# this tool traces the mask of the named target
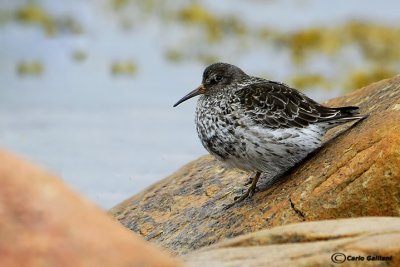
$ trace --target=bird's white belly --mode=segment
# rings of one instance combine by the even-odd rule
[[[314,125],[304,128],[273,129],[268,129],[257,126],[252,127],[247,130],[238,129],[239,132],[242,131],[239,135],[242,140],[245,140],[245,151],[240,158],[235,159],[231,158],[232,164],[240,168],[245,168],[251,170],[256,170],[269,173],[275,175],[287,170],[303,159],[311,152],[320,146],[320,139],[324,132]]]

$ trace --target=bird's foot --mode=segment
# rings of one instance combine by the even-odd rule
[[[234,199],[234,203],[238,203],[249,197],[252,197],[254,195],[257,190],[257,188],[255,187],[250,186],[246,191],[245,193],[240,196],[235,196]]]
[[[231,203],[225,206],[226,210],[227,209],[235,205],[236,204],[241,202],[247,198],[253,196],[256,190],[255,187],[253,190],[252,187],[249,187],[246,191],[246,192],[239,196],[234,197],[234,201]]]
[[[257,182],[260,176],[260,173],[257,172],[255,177],[252,180],[251,185],[247,190],[245,193],[240,196],[236,196],[234,199],[234,201],[226,206],[227,209],[240,202],[244,200],[249,197],[253,196],[257,189],[256,184],[257,186]]]
[[[249,176],[244,184],[244,186],[247,186],[251,185],[253,180],[252,176],[250,176],[250,178]]]

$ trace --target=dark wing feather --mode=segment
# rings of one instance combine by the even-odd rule
[[[239,101],[247,116],[251,117],[254,122],[273,129],[278,128],[290,128],[295,127],[302,128],[307,126],[312,123],[343,121],[361,118],[356,116],[358,107],[352,107],[332,108],[326,107],[318,103],[296,90],[284,84],[271,81],[266,81],[257,83],[251,84],[236,92]]]

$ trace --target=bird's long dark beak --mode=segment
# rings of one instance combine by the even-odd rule
[[[204,94],[205,90],[205,89],[202,83],[200,86],[186,95],[182,98],[176,103],[172,106],[174,107],[178,106],[178,105],[187,100],[198,95],[203,94]]]

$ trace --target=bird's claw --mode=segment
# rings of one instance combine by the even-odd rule
[[[244,200],[249,197],[253,196],[257,189],[257,187],[256,185],[260,175],[259,171],[254,178],[252,180],[251,186],[247,189],[245,193],[240,196],[238,196],[234,197],[234,199],[233,203],[229,204],[225,207],[226,209],[231,207],[236,204]]]
[[[238,201],[239,202],[245,199],[249,197],[252,197],[255,193],[255,192],[259,191],[257,187],[255,190],[251,190],[250,188],[245,192],[243,194],[243,190],[241,195],[238,195],[234,197],[234,201]],[[238,199],[242,199],[240,201]]]
[[[244,186],[247,186],[251,184],[252,182],[252,177],[249,177],[244,184]]]
[[[236,204],[241,202],[247,198],[249,198],[253,196],[256,190],[256,188],[250,187],[245,193],[239,196],[235,196],[233,202],[225,206],[226,210],[227,209],[231,207]]]

